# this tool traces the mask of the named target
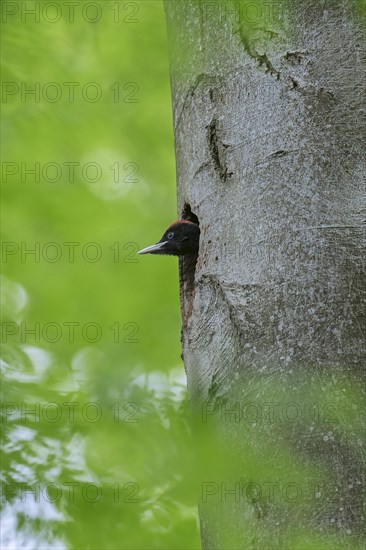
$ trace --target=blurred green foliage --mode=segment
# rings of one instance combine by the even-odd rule
[[[290,445],[301,433],[313,433],[309,440],[323,447],[335,440],[345,445],[356,464],[361,460],[363,398],[350,381],[323,376],[309,382],[307,375],[290,377],[291,386],[252,372],[238,390],[237,403],[226,404],[229,412],[239,403],[248,416],[241,418],[242,439],[231,413],[217,407],[196,419],[195,432],[199,459],[193,456],[184,371],[180,356],[180,324],[177,261],[173,258],[137,257],[136,250],[157,241],[168,224],[176,218],[174,158],[167,44],[163,6],[161,1],[107,1],[76,5],[72,13],[67,3],[45,5],[41,2],[3,2],[2,199],[5,209],[2,224],[2,400],[3,404],[2,457],[3,511],[2,548],[40,548],[191,549],[200,547],[196,503],[213,502],[212,530],[217,516],[221,523],[231,520],[226,491],[240,485],[238,516],[245,524],[248,549],[265,541],[267,546],[295,549],[359,548],[359,533],[346,533],[340,540],[331,528],[323,535],[309,525],[319,498],[326,509],[330,488],[348,482],[347,471],[334,471]],[[233,31],[254,58],[253,39],[274,45],[277,33],[255,28],[250,17],[241,24],[236,23],[234,10]],[[256,540],[258,524],[271,507],[281,520]],[[280,490],[274,502],[255,491],[274,485]],[[237,533],[232,528],[222,535],[226,547],[235,547]],[[182,79],[187,77],[190,61],[188,49],[180,52],[183,66]],[[287,486],[304,491],[297,499],[283,491]],[[207,3],[208,17],[218,17],[215,3]],[[229,445],[217,446],[217,427]],[[248,14],[254,4],[246,0],[239,4]],[[264,15],[269,4],[260,0],[256,6]],[[273,419],[267,405],[276,406]],[[227,11],[239,3],[227,2]]]
[[[161,2],[137,2],[136,22],[125,22],[125,2],[99,4],[103,16],[95,24],[85,21],[80,10],[75,9],[75,20],[72,24],[65,9],[61,20],[53,24],[41,17],[39,24],[29,15],[23,24],[17,16],[10,17],[4,26],[2,43],[4,55],[3,81],[19,85],[19,92],[7,95],[3,107],[3,162],[16,163],[17,173],[3,181],[2,196],[7,211],[3,224],[3,240],[32,249],[39,243],[40,257],[17,254],[7,256],[4,271],[11,278],[25,285],[30,300],[23,319],[42,322],[95,321],[101,325],[108,345],[108,327],[117,321],[121,323],[136,322],[139,328],[139,346],[110,346],[112,355],[119,360],[122,354],[137,363],[148,356],[148,368],[166,369],[179,360],[179,315],[177,266],[174,259],[138,258],[134,251],[157,240],[168,223],[176,218],[174,159],[167,45],[163,7]],[[102,258],[94,263],[83,258],[85,244],[96,242]],[[55,262],[44,260],[49,242],[56,242],[61,249],[61,259]],[[62,353],[73,354],[83,340],[77,338],[74,348],[61,342],[51,345]],[[87,163],[98,163],[102,177],[94,183],[90,182],[97,172],[81,173]],[[42,98],[57,94],[48,84],[54,81],[61,90],[61,99],[53,103]],[[39,82],[40,100],[21,93],[22,87],[35,88]],[[86,88],[87,83],[96,83],[102,97],[95,103],[84,98],[95,96],[94,87]],[[46,180],[42,175],[51,161],[62,170],[61,178],[53,184],[50,180],[58,175],[57,168],[48,167]],[[70,263],[67,242],[76,242],[74,263]],[[38,161],[41,174],[39,181],[25,170],[33,168]],[[73,102],[69,101],[68,86],[63,83],[76,83]],[[77,163],[73,182],[67,163]],[[118,5],[120,12],[115,22],[116,13],[109,8]],[[131,91],[136,104],[126,102]],[[116,172],[115,163],[119,166],[119,181],[115,183]],[[155,316],[159,318],[159,325],[151,322]],[[117,86],[120,92],[119,100],[115,97]],[[50,259],[56,253],[48,249]],[[90,247],[90,258],[96,255]],[[130,89],[122,88],[132,82]]]
[[[177,259],[136,256],[136,250],[157,241],[168,224],[176,218],[175,172],[167,41],[163,5],[161,1],[123,2],[75,3],[75,5],[35,2],[3,2],[2,47],[3,115],[2,120],[3,282],[2,332],[3,360],[2,382],[3,420],[3,511],[2,548],[199,548],[196,493],[190,481],[190,435],[187,423],[185,377],[180,355],[180,321]],[[83,491],[88,483],[101,492],[94,503]]]

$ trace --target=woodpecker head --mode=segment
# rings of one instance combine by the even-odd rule
[[[170,225],[158,243],[150,246],[139,251],[138,254],[150,254],[182,256],[188,254],[198,254],[200,230],[198,224],[184,220],[180,220]]]

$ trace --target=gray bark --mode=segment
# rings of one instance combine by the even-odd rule
[[[194,273],[180,263],[183,353],[191,403],[198,415],[195,425],[202,469],[199,504],[203,547],[272,549],[363,548],[364,517],[363,502],[365,397],[362,368],[363,359],[364,223],[362,204],[365,181],[365,38],[357,3],[351,0],[277,3],[179,1],[167,0],[165,4],[170,48],[179,214],[189,218],[192,211],[201,225],[200,251]]]

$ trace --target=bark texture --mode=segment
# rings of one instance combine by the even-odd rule
[[[364,429],[365,399],[362,366],[364,359],[364,211],[362,207],[365,182],[365,34],[356,3],[351,0],[304,2],[212,2],[167,0],[165,4],[170,47],[179,215],[198,217],[201,231],[200,249],[194,274],[181,264],[182,345],[190,398],[195,409],[201,411],[201,430],[215,422],[215,437],[200,448],[205,477],[201,478],[200,515],[203,548],[303,549],[310,548],[363,548],[364,513],[362,500],[364,463]]]

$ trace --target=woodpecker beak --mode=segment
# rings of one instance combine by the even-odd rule
[[[164,241],[147,247],[137,252],[137,254],[146,254],[155,252],[161,250],[167,243],[167,241]]]

